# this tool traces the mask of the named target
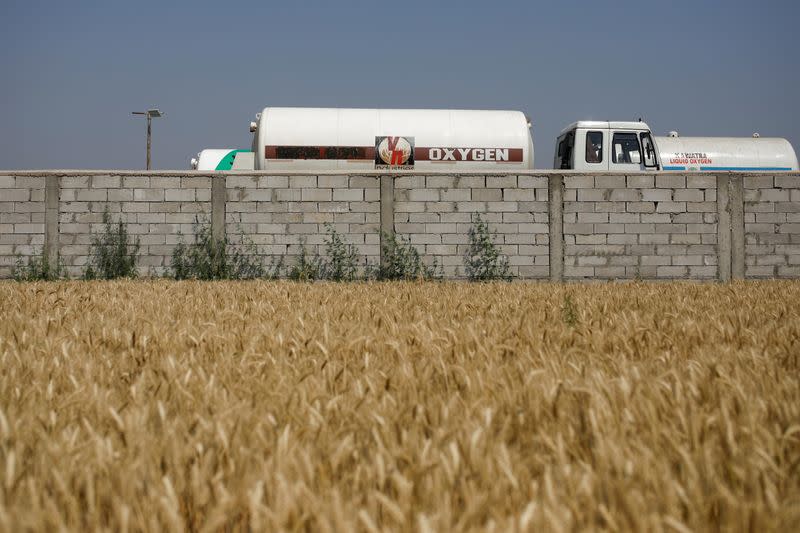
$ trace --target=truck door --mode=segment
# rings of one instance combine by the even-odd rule
[[[620,171],[640,171],[645,169],[638,135],[633,131],[624,131],[612,130],[611,154],[611,160],[609,166],[609,170]]]

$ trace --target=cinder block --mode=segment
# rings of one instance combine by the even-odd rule
[[[594,211],[597,212],[620,213],[624,213],[626,210],[626,202],[618,202],[594,202]]]
[[[379,178],[375,176],[351,176],[349,183],[349,187],[354,188],[379,188],[380,185]]]
[[[627,212],[636,213],[651,213],[655,212],[655,204],[652,202],[627,202],[626,207]]]
[[[687,182],[687,188],[692,189],[692,188],[703,189],[715,189],[717,185],[716,182],[717,181],[716,176],[712,175],[708,175],[698,176],[688,176],[686,180]]]
[[[60,179],[60,188],[88,188],[89,180],[89,176],[62,176]]]
[[[800,266],[777,266],[777,277],[782,278],[796,278],[800,277]]]
[[[672,189],[641,189],[641,199],[645,201],[672,201],[674,192]]]
[[[564,185],[564,189],[590,189],[594,188],[594,176],[576,176],[566,175],[563,177]]]
[[[706,213],[716,212],[716,202],[687,202],[686,207],[687,212],[708,212]]]
[[[707,278],[716,278],[718,271],[717,272],[718,266],[689,266],[689,277],[692,278],[706,279]]]
[[[456,181],[456,176],[426,176],[426,185],[424,185],[428,188],[451,188],[455,187]]]
[[[642,221],[641,219],[644,215],[637,213],[608,213],[603,215],[608,217],[606,221],[613,223],[637,223]]]
[[[653,188],[654,186],[655,177],[652,175],[634,175],[630,176],[626,176],[627,186],[629,188]]]
[[[195,189],[165,189],[164,193],[164,197],[166,201],[195,201]]]
[[[518,231],[523,234],[529,234],[546,233],[549,231],[549,227],[547,224],[539,223],[522,223],[518,225]]]
[[[595,223],[594,226],[594,231],[597,233],[605,233],[612,234],[631,233],[625,230],[627,226],[639,226],[639,224],[604,223],[603,223]]]
[[[319,175],[318,178],[318,186],[322,188],[347,188],[349,185],[349,176],[333,175]]]
[[[150,176],[150,188],[161,188],[165,189],[170,188],[176,189],[180,188],[180,178],[173,176]]]
[[[656,224],[646,223],[631,223],[627,224],[624,224],[624,233],[639,234],[651,234],[655,232]]]
[[[686,202],[658,202],[656,210],[659,213],[681,213],[686,211]]]
[[[517,176],[507,176],[486,176],[486,188],[517,188]]]
[[[606,201],[610,200],[610,191],[603,189],[579,189],[577,198],[579,202],[596,201]]]
[[[146,189],[142,189],[136,188],[134,191],[134,200],[137,201],[155,202],[160,201],[164,201],[165,199],[164,189],[154,189],[150,188]]]
[[[673,189],[686,187],[686,177],[682,175],[669,175],[664,174],[656,176],[656,188],[673,188]]]
[[[408,189],[425,188],[425,176],[403,176],[394,178],[395,195],[399,189]]]
[[[180,183],[182,188],[211,189],[211,182],[212,178],[208,177],[199,177],[191,176],[189,177],[185,176],[180,178]]]
[[[508,201],[535,201],[536,199],[535,189],[508,188],[503,190],[503,200]]]
[[[7,202],[25,202],[30,201],[30,189],[18,189],[4,189],[0,190],[0,201]]]
[[[131,189],[117,188],[119,189],[109,189],[107,192],[107,197],[109,202],[128,202],[133,200],[133,190]]]
[[[596,176],[594,179],[594,183],[595,187],[600,188],[605,188],[626,189],[626,176],[616,176],[606,175],[604,176]]]
[[[332,200],[332,189],[310,188],[303,188],[302,191],[301,198],[303,202],[326,202]]]
[[[575,235],[575,243],[579,245],[599,245],[606,244],[607,238],[605,234],[595,234],[591,235]]]
[[[502,202],[487,202],[486,207],[487,211],[492,212],[517,212],[519,208],[518,202],[508,201],[504,201]]]
[[[607,236],[607,243],[612,245],[627,244],[637,244],[638,240],[638,236],[635,234],[611,234]]]
[[[608,213],[577,213],[577,222],[582,223],[608,223],[610,214]]]
[[[785,189],[760,189],[760,201],[765,202],[786,202],[790,200],[790,191]]]
[[[800,234],[800,223],[788,223],[784,224],[777,224],[778,229],[778,233],[783,234],[791,233],[792,234]]]
[[[240,199],[244,201],[257,202],[271,202],[273,197],[273,189],[269,188],[249,188],[245,189],[241,189],[241,195]],[[301,195],[301,200],[305,200]]]
[[[580,266],[564,265],[564,276],[568,278],[594,277],[594,267],[588,266]]]
[[[774,204],[774,208],[776,212],[791,213],[800,213],[800,197],[796,201],[788,202],[778,202]]]
[[[150,178],[146,176],[122,176],[122,187],[129,188],[146,188],[150,187]],[[63,177],[62,179],[62,188],[63,186]]]
[[[680,266],[684,265],[686,266],[693,265],[698,266],[703,265],[703,256],[699,255],[677,255],[672,257],[672,265],[676,266]]]
[[[418,189],[413,189],[408,191],[408,197],[409,201],[434,202],[438,202],[440,199],[440,189],[435,189],[420,188]]]
[[[548,186],[548,178],[543,176],[533,176],[519,175],[518,178],[518,187],[523,188],[543,189],[547,190]]]
[[[42,176],[16,176],[16,188],[39,189],[45,189],[45,178]],[[13,186],[8,187],[13,189]]]
[[[289,188],[314,188],[318,186],[317,176],[289,176]]]
[[[609,199],[613,201],[630,201],[637,202],[643,200],[648,200],[648,198],[643,198],[641,189],[612,189],[609,195]]]
[[[273,200],[281,202],[296,201],[300,201],[301,199],[302,189],[274,189],[274,193]]]
[[[678,223],[686,223],[691,224],[702,223],[704,214],[700,213],[694,213],[683,212],[670,215],[663,214],[671,217],[671,222]],[[670,220],[666,220],[665,222],[670,222]]]
[[[230,175],[225,177],[225,184],[227,189],[234,188],[253,188],[258,187],[258,176],[253,176]]]
[[[456,202],[455,205],[456,206],[455,211],[459,212],[480,213],[487,211],[485,202]]]
[[[684,234],[688,232],[686,230],[687,224],[669,223],[667,224],[654,224],[655,233],[663,233],[667,234],[674,233]]]
[[[701,234],[663,234],[669,236],[669,244],[702,244]]]
[[[595,212],[595,204],[592,202],[579,202],[565,201],[563,207],[563,213],[590,212]]]
[[[475,194],[486,191],[488,189],[474,189],[474,190],[459,188],[453,188],[451,189],[443,189],[441,192],[441,199],[444,201],[468,201],[472,200]],[[496,200],[501,200],[501,189],[492,189],[492,191],[497,191],[498,193]]]
[[[658,266],[657,269],[656,276],[659,278],[686,278],[688,273],[688,266]]]
[[[595,268],[595,277],[599,278],[610,279],[620,279],[626,277],[626,268],[623,266],[607,266],[603,267],[599,266]]]
[[[333,201],[364,201],[364,189],[348,189],[333,189],[332,197]]]
[[[774,177],[774,185],[776,188],[793,189],[800,189],[800,176],[796,175],[781,175]]]
[[[486,176],[456,176],[455,188],[486,188]]]
[[[743,185],[745,189],[749,189],[772,188],[774,185],[774,177],[770,175],[768,176],[758,175],[745,176]]]
[[[121,176],[90,176],[90,186],[93,188],[118,188],[121,186],[122,180]]]
[[[14,233],[23,234],[44,233],[44,224],[20,223],[22,224],[14,224]]]

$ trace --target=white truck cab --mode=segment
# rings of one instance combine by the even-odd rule
[[[571,169],[591,171],[618,171],[622,172],[656,170],[661,168],[658,153],[648,125],[643,122],[577,121],[563,129],[557,140],[554,164],[555,169]]]
[[[567,170],[632,172],[639,171],[675,171],[708,172],[731,171],[743,172],[752,171],[798,171],[798,160],[792,146],[786,139],[761,137],[756,133],[751,137],[680,137],[677,132],[672,132],[666,137],[654,137],[645,122],[578,121],[563,129],[557,140],[554,168]]]

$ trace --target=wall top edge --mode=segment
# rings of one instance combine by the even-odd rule
[[[666,171],[654,172],[597,172],[549,170],[505,171],[500,172],[466,171],[451,172],[441,171],[432,172],[412,171],[396,173],[375,171],[371,172],[336,171],[312,172],[221,171],[215,172],[188,170],[156,171],[114,170],[99,170],[50,169],[46,170],[0,170],[0,176],[142,176],[165,177],[215,177],[238,176],[390,176],[398,177],[413,176],[544,176],[554,175],[575,176],[617,176],[678,175],[705,176],[726,175],[749,176],[777,175],[786,176],[800,176],[799,171],[783,172],[770,171],[760,172],[737,172],[733,171],[711,172]]]

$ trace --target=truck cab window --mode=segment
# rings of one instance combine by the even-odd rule
[[[603,133],[600,131],[590,131],[586,133],[586,146],[585,161],[588,163],[601,163],[603,160],[603,148],[602,144],[603,138]]]
[[[631,132],[629,133],[614,133],[612,145],[613,145],[612,158],[613,163],[622,164],[639,164],[641,161],[641,153],[638,139],[636,133]]]
[[[658,164],[654,145],[650,133],[641,133],[640,136],[643,154],[644,167],[656,167]]]

